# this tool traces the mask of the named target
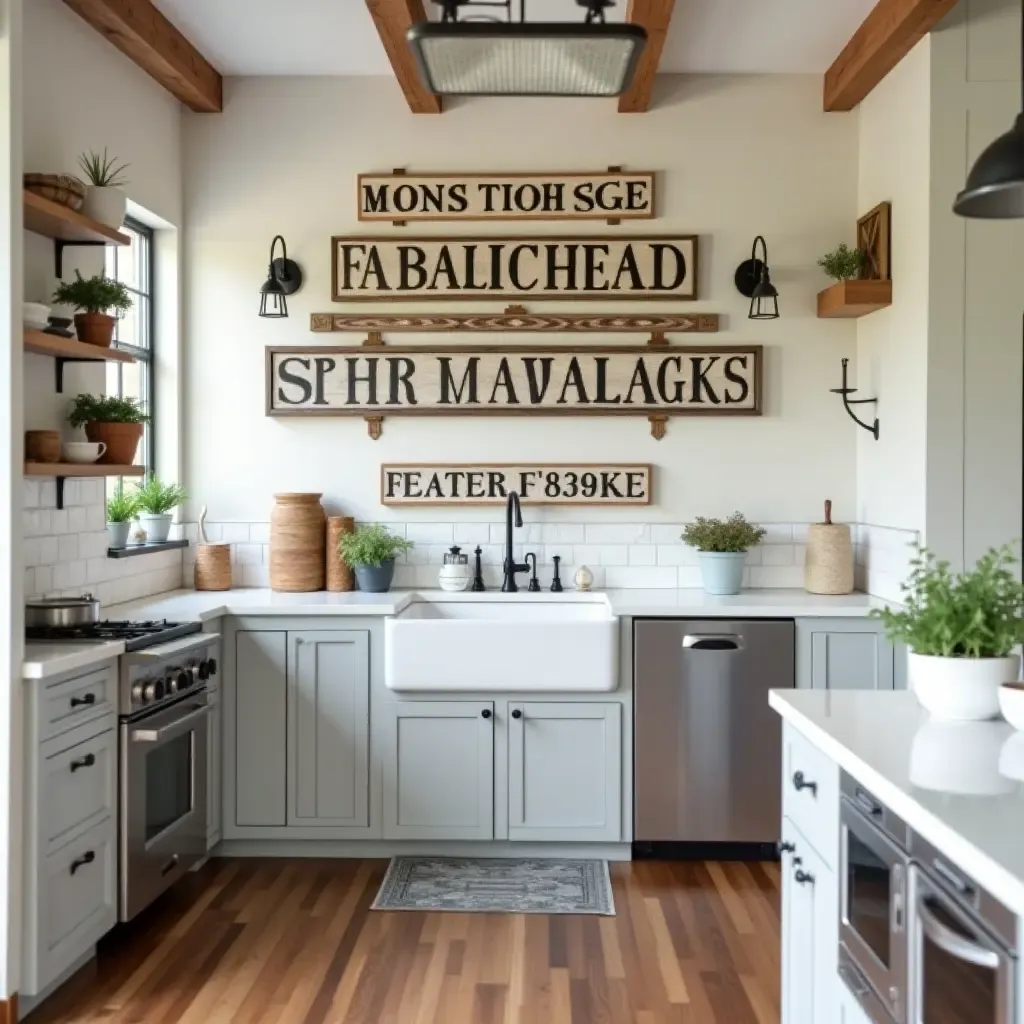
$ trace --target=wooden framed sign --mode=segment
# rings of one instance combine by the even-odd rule
[[[442,464],[400,464],[381,465],[381,503],[390,506],[483,506],[504,505],[509,492],[515,490],[524,504],[574,506],[620,506],[649,505],[652,499],[652,467],[647,464],[540,464],[529,463],[495,464],[464,463]]]
[[[762,346],[679,347],[663,344],[654,346],[491,346],[267,347],[266,352],[266,413],[271,416],[364,416],[496,415],[591,416],[760,415],[762,388]]]
[[[649,219],[655,216],[655,174],[650,172],[603,171],[590,173],[405,173],[361,174],[358,178],[358,220],[370,222],[544,220],[568,220]]]
[[[591,314],[534,314],[510,306],[505,312],[497,314],[433,314],[313,313],[310,319],[310,331],[317,333],[343,332],[358,333],[392,331],[401,333],[508,332],[550,333],[574,332],[645,333],[649,332],[674,333],[716,333],[719,327],[719,314],[705,313],[689,315],[661,314],[637,315]]]
[[[611,236],[408,237],[396,236],[335,236],[332,240],[333,301],[424,301],[522,299],[586,300],[692,300],[697,298],[698,240],[694,235]]]

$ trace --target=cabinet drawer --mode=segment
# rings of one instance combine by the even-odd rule
[[[42,740],[58,735],[87,722],[109,715],[115,715],[117,707],[117,679],[115,667],[109,666],[102,669],[56,683],[46,688],[43,703],[40,727]]]
[[[826,867],[834,871],[838,857],[839,815],[839,767],[786,722],[783,743],[783,812],[800,830],[823,860]]]
[[[117,744],[117,730],[110,730],[44,757],[42,762],[38,808],[43,849],[47,856],[64,845],[77,834],[99,824],[108,817],[116,818]]]

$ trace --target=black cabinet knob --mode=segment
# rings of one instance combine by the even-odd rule
[[[518,709],[514,709],[511,714],[513,719],[522,719],[523,715],[522,711]]]
[[[69,869],[71,875],[74,875],[78,869],[94,862],[96,857],[94,851],[88,850],[82,856],[72,861]]]
[[[777,844],[777,852],[780,857],[786,854],[795,852],[796,848],[794,843],[787,841],[782,841]]]
[[[70,771],[73,773],[80,769],[94,766],[96,762],[96,758],[94,754],[90,753],[83,757],[72,761],[70,765]]]
[[[490,709],[485,709],[480,713],[484,719],[489,719],[492,717],[492,713]]]
[[[96,695],[93,693],[87,693],[81,697],[72,697],[70,700],[70,706],[73,708],[80,706],[85,706],[94,705],[96,702]]]
[[[817,796],[817,783],[806,780],[802,771],[797,771],[794,775],[792,780],[794,788],[799,792],[805,789],[810,790],[811,794]]]

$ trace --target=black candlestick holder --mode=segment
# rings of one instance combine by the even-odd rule
[[[877,404],[878,398],[864,399],[850,399],[849,395],[857,393],[858,389],[848,387],[848,358],[842,358],[842,387],[838,389],[830,389],[831,393],[835,393],[842,396],[844,406],[849,416],[861,427],[871,433],[875,440],[879,439],[879,422],[877,415],[871,424],[860,419],[851,408],[852,405],[865,404]]]

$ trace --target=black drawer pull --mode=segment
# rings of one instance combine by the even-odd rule
[[[70,700],[70,706],[73,708],[80,706],[88,706],[96,704],[96,695],[93,693],[87,693],[81,697],[72,697]]]
[[[73,773],[82,768],[86,768],[94,766],[96,763],[96,758],[94,754],[90,753],[83,757],[72,761],[70,767],[71,772]]]
[[[96,855],[94,851],[90,850],[85,852],[82,856],[73,861],[70,866],[70,874],[73,875],[82,867],[92,863],[96,860]]]
[[[485,719],[489,719],[492,717],[492,713],[490,709],[485,709],[481,711],[481,716]]]
[[[794,880],[800,885],[808,884],[814,885],[815,879],[813,875],[800,869],[796,869],[794,876]]]
[[[520,719],[524,716],[520,709],[516,709],[512,711],[512,718],[516,719]]]
[[[810,790],[811,794],[817,796],[817,783],[806,780],[802,771],[797,771],[794,775],[792,780],[794,788],[799,792],[805,789]]]

